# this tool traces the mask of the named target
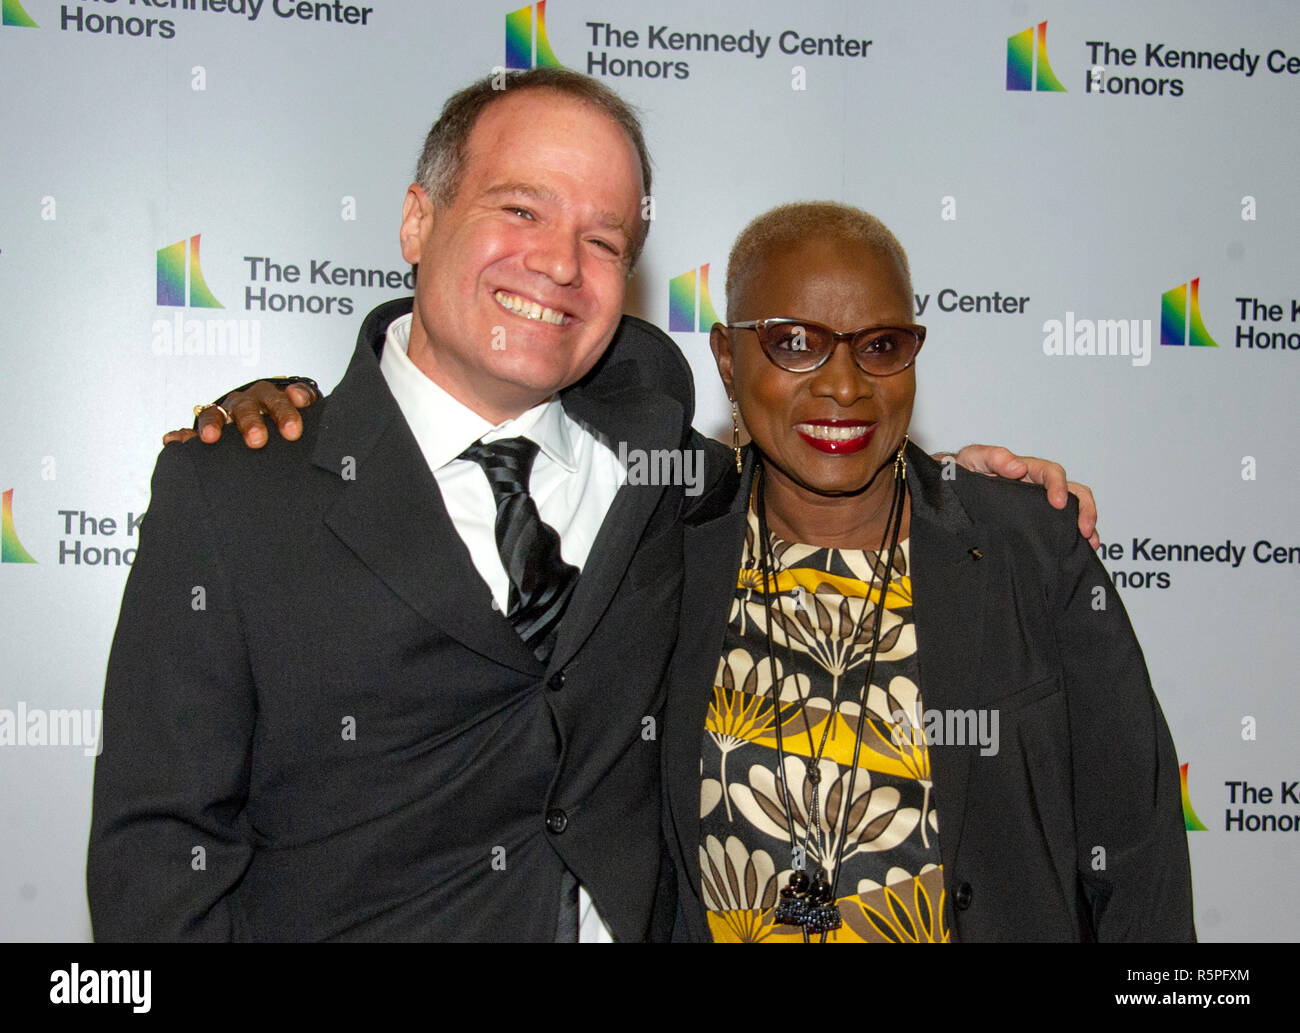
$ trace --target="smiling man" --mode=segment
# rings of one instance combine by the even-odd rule
[[[97,768],[88,878],[94,930],[98,939],[639,939],[666,935],[672,907],[660,861],[657,723],[680,589],[680,485],[647,485],[624,491],[618,448],[691,448],[692,382],[685,360],[659,331],[621,315],[626,281],[647,229],[639,214],[651,171],[636,117],[599,82],[550,68],[514,76],[503,93],[487,79],[451,98],[429,135],[402,212],[401,251],[417,268],[415,297],[383,305],[365,320],[348,373],[332,395],[304,415],[302,439],[250,452],[236,439],[163,451],[110,662],[105,700],[106,751]]]
[[[420,269],[407,355],[422,373],[469,408],[494,422],[511,419],[584,376],[602,354],[618,325],[631,260],[644,235],[639,214],[647,173],[625,129],[597,108],[575,97],[558,97],[554,90],[517,89],[481,113],[470,140],[463,170],[452,184],[438,164],[439,133],[436,129],[405,200],[400,237],[403,257]]]

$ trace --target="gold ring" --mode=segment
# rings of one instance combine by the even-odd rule
[[[193,412],[196,417],[200,415],[209,408],[217,408],[225,418],[225,423],[228,424],[234,422],[228,411],[221,405],[217,403],[207,403],[209,404],[198,405],[194,406]]]

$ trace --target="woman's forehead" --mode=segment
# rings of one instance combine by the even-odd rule
[[[831,239],[815,237],[787,241],[755,256],[749,275],[741,282],[738,299],[729,299],[729,316],[733,321],[779,315],[815,317],[820,314],[838,321],[860,311],[868,316],[873,311],[887,311],[899,317],[911,315],[912,300],[905,273],[893,253],[873,243],[854,239]],[[772,311],[773,306],[782,307],[783,312]]]

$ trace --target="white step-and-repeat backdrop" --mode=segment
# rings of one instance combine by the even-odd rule
[[[985,439],[1059,459],[1100,497],[1105,558],[1136,626],[1182,762],[1199,934],[1204,940],[1292,940],[1300,902],[1300,684],[1300,568],[1298,215],[1300,16],[1290,2],[917,3],[551,0],[530,5],[394,0],[3,0],[0,30],[0,296],[3,300],[0,447],[0,939],[76,940],[90,937],[83,881],[104,666],[162,431],[188,422],[190,405],[262,374],[309,373],[331,388],[345,368],[362,314],[410,286],[396,243],[400,206],[421,139],[447,94],[496,67],[559,63],[600,77],[643,109],[656,169],[655,222],[628,306],[672,332],[697,373],[700,428],[720,435],[730,423],[706,344],[732,238],[753,214],[789,199],[841,199],[879,214],[910,250],[925,345],[914,428],[932,449]]]

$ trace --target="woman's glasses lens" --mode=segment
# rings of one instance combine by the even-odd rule
[[[776,365],[791,372],[806,372],[817,368],[826,360],[836,344],[836,334],[820,324],[773,320],[758,328],[765,352]],[[887,328],[862,329],[854,335],[851,345],[857,365],[866,372],[877,375],[887,375],[901,371],[910,364],[919,346],[919,339],[913,331],[903,328]]]

